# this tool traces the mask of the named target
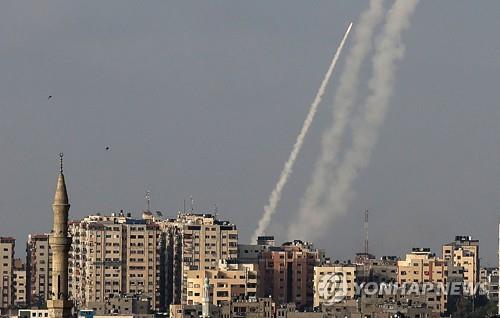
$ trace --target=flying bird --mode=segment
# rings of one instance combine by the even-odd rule
[[[53,97],[51,94],[49,97],[48,95],[48,100],[52,99]]]
[[[110,149],[110,146],[106,146],[105,149],[107,151],[111,150]]]

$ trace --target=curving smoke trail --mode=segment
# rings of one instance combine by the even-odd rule
[[[324,134],[322,140],[322,151],[314,169],[312,180],[302,200],[298,223],[291,226],[289,232],[292,239],[300,236],[305,232],[301,225],[306,224],[307,219],[314,218],[314,214],[319,208],[321,196],[324,195],[326,185],[331,182],[333,169],[335,165],[339,148],[356,98],[359,84],[359,75],[362,64],[368,54],[371,50],[371,43],[375,29],[382,19],[383,15],[383,4],[384,0],[371,0],[368,9],[361,14],[359,21],[354,32],[353,44],[346,58],[345,67],[339,81],[339,85],[334,98],[332,115],[333,119],[333,125]]]
[[[346,212],[352,197],[352,184],[358,175],[359,170],[367,166],[378,137],[378,131],[385,118],[389,100],[393,93],[396,63],[404,57],[404,46],[401,40],[401,33],[410,26],[409,20],[416,7],[418,0],[397,0],[387,14],[387,19],[380,37],[377,42],[374,56],[372,60],[373,74],[368,86],[370,92],[364,104],[364,110],[359,127],[353,130],[353,145],[346,153],[342,162],[337,168],[334,182],[325,197],[326,201],[316,213],[318,218],[311,222],[311,217],[307,219],[303,229],[308,229],[308,239],[315,238],[324,233],[334,218]]]
[[[269,224],[272,216],[275,212],[277,205],[281,198],[282,191],[289,177],[292,172],[293,166],[302,147],[306,135],[312,123],[318,107],[326,90],[326,87],[330,79],[343,47],[346,41],[352,27],[352,23],[350,23],[327,71],[315,98],[309,109],[309,111],[287,161],[284,166],[277,183],[270,196],[267,204],[264,208],[264,212],[259,222],[258,227],[255,231],[252,237],[252,242],[256,241],[258,236],[263,235]]]

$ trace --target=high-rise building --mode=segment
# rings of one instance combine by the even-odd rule
[[[281,246],[277,247],[269,247],[268,251],[263,251],[259,260],[259,270],[261,281],[262,295],[266,297],[271,296],[278,303],[295,303],[298,309],[308,308],[312,307],[314,298],[313,290],[314,272],[314,267],[322,265],[325,260],[324,250],[316,249],[309,243],[296,240],[294,241],[285,243]]]
[[[7,312],[13,306],[14,302],[15,295],[14,286],[14,261],[15,239],[11,237],[0,237],[0,306],[0,313]]]
[[[27,303],[30,307],[41,308],[46,308],[46,303],[49,298],[51,291],[52,284],[51,280],[52,270],[52,254],[49,243],[49,234],[30,234],[28,237],[26,252],[27,290]]]
[[[69,300],[68,285],[68,254],[71,244],[71,239],[68,235],[68,214],[70,206],[63,170],[63,156],[61,152],[60,157],[60,170],[57,182],[56,190],[52,206],[53,212],[53,228],[49,237],[49,244],[53,254],[52,265],[52,288],[49,299],[46,303],[50,318],[69,318],[74,304]]]
[[[192,270],[216,270],[220,261],[236,259],[238,255],[238,231],[235,225],[228,221],[220,220],[210,214],[179,213],[176,219],[169,219],[158,222],[163,232],[166,236],[165,244],[164,248],[166,269],[163,278],[165,282],[165,295],[166,305],[182,303],[186,303],[187,299],[187,271]]]
[[[80,309],[90,302],[104,302],[108,299],[130,295],[140,295],[150,299],[153,309],[158,309],[160,304],[160,279],[161,265],[160,243],[162,234],[159,225],[149,220],[135,219],[120,213],[109,216],[91,215],[79,221],[70,222],[70,232],[73,238],[73,243],[70,253],[70,294]]]
[[[442,245],[442,255],[445,260],[451,260],[454,266],[463,267],[464,281],[469,284],[465,290],[466,294],[471,294],[475,288],[479,280],[480,269],[479,246],[479,240],[475,240],[470,236],[456,236],[454,242]]]
[[[21,308],[27,306],[27,273],[25,265],[21,259],[16,259],[14,263],[14,289],[15,291],[14,304],[17,308]]]
[[[160,292],[160,296],[162,300],[162,308],[164,311],[168,309],[170,304],[181,304],[182,295],[183,267],[183,256],[182,251],[183,247],[182,242],[182,228],[176,227],[166,223],[160,223],[160,224],[164,238],[161,248],[162,252],[162,270],[160,274],[160,282],[163,287]]]

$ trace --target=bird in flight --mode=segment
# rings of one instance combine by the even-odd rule
[[[106,146],[105,149],[107,151],[111,150],[110,149],[110,146]]]
[[[48,95],[48,100],[52,99],[53,97],[51,94],[49,97]]]

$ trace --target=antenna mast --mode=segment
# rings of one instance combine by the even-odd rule
[[[151,194],[149,190],[147,190],[146,193],[145,197],[147,205],[147,212],[150,212],[150,204]]]
[[[366,209],[364,213],[364,235],[365,233],[364,248],[365,256],[368,257],[369,250],[369,246],[368,229],[368,209]]]

